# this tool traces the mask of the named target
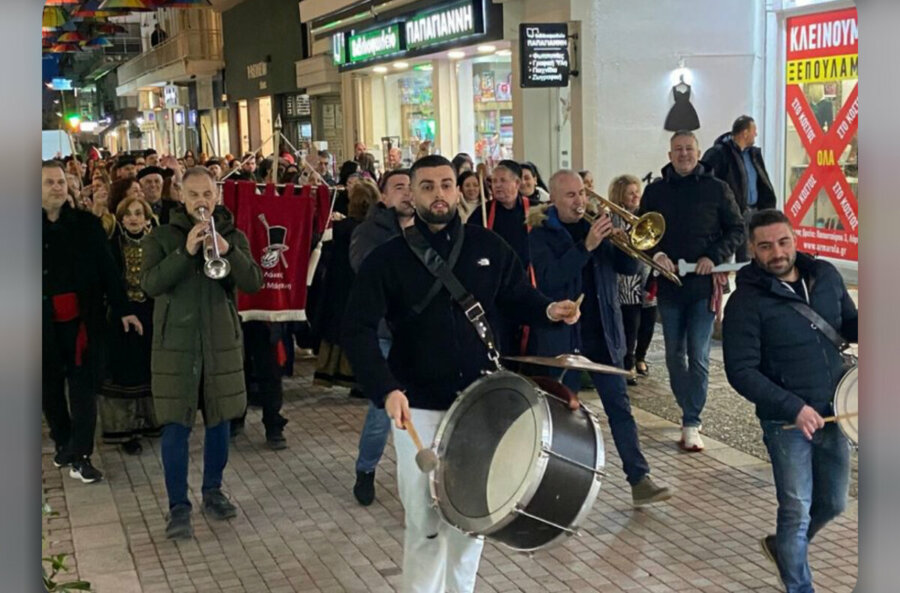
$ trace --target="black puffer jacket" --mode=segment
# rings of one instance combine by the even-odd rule
[[[756,412],[759,419],[793,422],[803,405],[808,403],[822,416],[831,415],[834,392],[841,377],[842,361],[837,348],[804,317],[790,306],[791,301],[803,302],[803,298],[752,262],[737,273],[737,290],[730,298],[725,309],[723,330],[725,370],[730,384],[745,398],[756,404]],[[795,264],[807,283],[811,307],[848,341],[857,342],[857,310],[836,268],[831,264],[799,252]]]
[[[725,183],[711,175],[701,162],[690,175],[682,176],[677,174],[670,163],[662,169],[662,177],[648,185],[644,192],[638,214],[654,211],[662,214],[666,222],[665,234],[657,246],[647,252],[650,256],[662,250],[677,266],[679,258],[693,264],[701,257],[707,257],[716,265],[726,262],[745,239],[744,223],[731,191]],[[685,303],[709,297],[712,291],[711,276],[690,274],[682,278],[682,288],[660,276],[658,299]]]
[[[708,167],[715,177],[727,183],[733,192],[736,203],[742,213],[747,210],[748,184],[748,178],[740,148],[732,141],[732,133],[728,132],[718,137],[713,146],[704,153],[702,160]],[[757,209],[770,209],[776,207],[776,195],[766,170],[760,149],[752,145],[749,149],[751,161],[757,173]]]
[[[446,411],[460,391],[476,380],[489,365],[486,349],[460,307],[443,287],[420,315],[410,315],[410,311],[423,300],[436,280],[409,248],[404,237],[400,236],[379,247],[363,261],[349,298],[344,321],[343,346],[363,390],[377,405],[383,406],[384,398],[392,389],[405,390],[411,407]],[[463,244],[453,272],[462,284],[482,305],[496,333],[501,311],[520,322],[533,325],[550,324],[545,312],[551,300],[532,288],[515,253],[499,236],[482,228],[461,224],[458,216],[442,231],[433,235],[425,223],[416,217],[415,226],[445,260],[454,242],[463,234]],[[382,318],[386,319],[394,337],[388,361],[382,357],[377,345],[377,328]]]

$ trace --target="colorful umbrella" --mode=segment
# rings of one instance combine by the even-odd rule
[[[53,6],[68,5],[72,5],[79,4],[81,0],[45,0],[45,6]]]
[[[42,25],[43,30],[61,27],[68,20],[68,15],[65,10],[57,6],[48,6],[43,8]]]
[[[113,44],[110,40],[105,37],[97,37],[84,44],[84,48],[90,49],[94,49],[112,46]]]
[[[94,28],[95,32],[106,34],[110,34],[123,33],[127,31],[126,27],[113,23],[102,23]]]
[[[73,53],[82,51],[78,44],[72,43],[59,43],[52,46],[49,51],[55,53]]]
[[[83,42],[88,41],[88,37],[80,32],[66,32],[58,37],[57,41],[61,43],[72,43]]]
[[[153,11],[156,9],[143,0],[104,0],[100,5],[100,10],[112,10],[138,12],[143,11]]]

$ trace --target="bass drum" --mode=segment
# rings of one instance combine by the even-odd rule
[[[858,425],[858,367],[854,366],[851,370],[846,373],[840,381],[837,386],[833,403],[834,414],[840,417],[837,423],[840,429],[854,447],[858,447],[859,430]]]
[[[439,463],[431,475],[431,493],[444,520],[465,533],[484,536],[520,551],[533,551],[550,545],[575,533],[586,517],[599,492],[605,456],[599,425],[594,415],[583,407],[576,411],[570,410],[566,401],[541,389],[530,379],[508,371],[499,371],[479,379],[460,394],[440,423],[434,440]]]

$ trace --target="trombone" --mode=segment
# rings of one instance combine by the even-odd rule
[[[683,286],[678,275],[664,268],[650,257],[644,251],[653,247],[660,241],[666,230],[666,223],[662,215],[657,212],[649,212],[639,217],[617,204],[603,197],[591,190],[584,188],[590,199],[589,205],[593,206],[596,210],[585,209],[584,218],[592,223],[604,213],[610,214],[615,213],[627,224],[624,237],[614,233],[607,237],[615,246],[630,256],[644,263],[678,286]]]

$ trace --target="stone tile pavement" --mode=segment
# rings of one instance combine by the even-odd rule
[[[238,517],[225,523],[208,520],[199,510],[203,431],[195,431],[191,441],[191,496],[194,503],[195,540],[174,543],[164,539],[166,503],[158,442],[150,441],[140,457],[127,457],[114,447],[99,445],[94,462],[105,471],[106,481],[85,486],[52,466],[52,447],[45,435],[42,464],[44,495],[60,516],[43,520],[50,552],[74,553],[69,578],[89,579],[98,593],[376,592],[389,593],[398,585],[402,552],[402,509],[396,493],[393,449],[389,446],[377,474],[377,500],[370,508],[359,507],[351,494],[358,431],[367,408],[364,401],[347,399],[346,392],[311,385],[309,365],[298,365],[298,375],[285,381],[288,450],[273,452],[265,448],[259,410],[249,411],[246,433],[233,443],[224,487],[239,508]],[[707,593],[773,592],[779,590],[772,567],[758,549],[758,538],[774,529],[774,491],[766,462],[707,437],[707,452],[687,455],[676,448],[678,426],[658,416],[635,409],[644,450],[656,477],[676,490],[671,501],[641,510],[631,509],[630,492],[605,425],[608,474],[582,534],[551,550],[525,556],[488,543],[482,560],[476,592],[620,592],[661,593],[683,591]],[[855,499],[847,513],[824,530],[810,548],[817,591],[828,593],[851,592],[857,575],[857,515]],[[597,396],[583,393],[590,406],[600,410]]]

